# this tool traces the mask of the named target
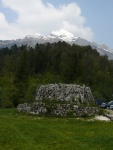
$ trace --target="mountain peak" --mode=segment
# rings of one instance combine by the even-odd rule
[[[66,30],[63,29],[58,31],[53,31],[51,34],[58,36],[62,36],[74,38],[74,35]]]
[[[54,31],[50,34],[50,38],[51,37],[59,38],[65,41],[72,41],[78,38],[76,37],[71,33],[68,31],[64,29],[60,29],[62,30]]]
[[[33,35],[28,35],[24,38],[27,39],[31,38],[36,39],[45,39],[45,40],[49,38],[50,39],[57,39],[55,38],[68,42],[76,41],[77,39],[77,37],[76,37],[71,33],[68,31],[64,29],[61,30],[55,31],[53,31],[50,35],[46,36],[45,36],[41,34],[37,33]]]

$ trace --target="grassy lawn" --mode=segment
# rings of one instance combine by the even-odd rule
[[[0,109],[0,150],[112,150],[113,148],[113,122],[95,121],[79,120],[72,118],[55,118],[43,117],[29,116],[16,113],[15,109]]]

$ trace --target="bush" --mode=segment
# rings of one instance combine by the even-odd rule
[[[37,88],[37,84],[33,84],[29,86],[25,97],[25,101],[28,103],[31,103],[35,101],[36,92]]]

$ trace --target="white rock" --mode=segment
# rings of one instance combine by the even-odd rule
[[[95,119],[98,120],[105,121],[109,121],[111,120],[107,117],[103,116],[96,116]]]

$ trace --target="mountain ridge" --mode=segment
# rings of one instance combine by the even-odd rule
[[[23,43],[23,45],[27,45],[33,47],[38,43],[45,43],[49,42],[52,43],[60,41],[64,41],[69,43],[70,44],[74,44],[82,46],[85,46],[90,45],[92,48],[97,50],[100,54],[101,55],[107,55],[109,59],[113,59],[113,50],[109,48],[109,47],[104,44],[100,45],[94,42],[86,41],[88,40],[78,37],[74,36],[73,34],[63,29],[64,30],[54,31],[48,35],[47,36],[37,33],[33,35],[28,35],[23,38],[24,39],[8,40],[0,40],[0,48],[7,47],[9,48],[15,44],[18,46],[21,46]]]

